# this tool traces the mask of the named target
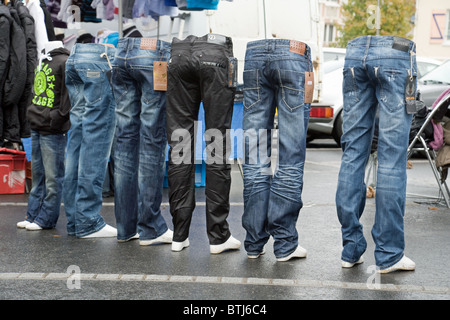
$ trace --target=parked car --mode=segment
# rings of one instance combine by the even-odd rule
[[[421,94],[421,98],[425,104],[430,108],[442,92],[450,88],[450,60],[448,60],[436,68],[432,70],[419,79],[418,88]]]
[[[326,139],[333,138],[339,145],[342,132],[342,109],[343,103],[342,88],[344,60],[340,59],[325,62],[324,67],[324,74],[321,93],[322,93],[321,102],[312,104],[307,140],[311,141],[315,139]],[[428,105],[432,99],[430,106],[442,91],[442,82],[446,82],[444,76],[448,79],[447,83],[450,83],[450,63],[446,63],[438,69],[438,67],[441,63],[440,61],[421,57],[417,57],[418,73],[419,83],[418,88],[421,92],[424,103]]]

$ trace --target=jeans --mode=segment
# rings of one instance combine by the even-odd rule
[[[243,122],[245,154],[243,167],[244,177],[244,209],[242,224],[247,233],[244,245],[248,254],[260,254],[271,234],[274,239],[274,253],[277,258],[283,258],[292,253],[298,246],[298,236],[296,224],[302,204],[303,175],[306,146],[306,136],[311,104],[304,102],[304,92],[305,72],[313,72],[310,54],[310,49],[306,44],[303,54],[290,52],[290,40],[276,39],[274,40],[259,40],[248,43],[246,54],[244,72],[244,111]],[[274,127],[274,119],[276,107],[278,111],[278,167],[273,176],[271,170],[271,131]]]
[[[43,229],[54,228],[59,217],[63,190],[64,172],[64,158],[67,139],[66,134],[59,134],[43,135],[36,131],[31,129],[31,141],[32,151],[31,155],[32,175],[32,188],[29,195],[26,221],[37,223]]]
[[[365,251],[367,245],[363,233],[363,226],[359,221],[365,207],[366,187],[364,181],[366,164],[370,155],[377,110],[379,115],[378,124],[378,146],[377,155],[378,159],[377,180],[375,200],[376,209],[372,235],[375,245],[375,264],[382,269],[390,267],[402,258],[405,246],[403,217],[405,209],[407,148],[412,115],[406,112],[405,101],[405,89],[407,77],[416,76],[415,44],[410,40],[385,36],[367,36],[357,38],[349,42],[345,59],[343,87],[344,102],[342,148],[343,152],[336,196],[337,215],[342,226],[342,235],[343,243],[342,260],[352,263],[356,262]],[[403,51],[392,47],[399,41],[403,42]]]
[[[141,38],[124,38],[119,40],[113,65],[112,84],[114,95],[116,99],[116,129],[113,150],[114,168],[115,212],[119,240],[127,240],[138,232],[141,240],[151,240],[165,233],[168,228],[160,210],[165,169],[165,159],[167,142],[166,129],[166,95],[164,91],[155,91],[153,85],[153,66],[160,61],[168,61],[170,53],[170,43],[158,40],[155,50],[151,49],[141,48]]]
[[[173,242],[182,242],[188,237],[192,214],[195,207],[195,176],[194,151],[195,123],[198,119],[199,106],[202,100],[205,112],[205,137],[207,148],[213,144],[215,149],[214,160],[206,159],[206,215],[207,233],[210,244],[215,245],[224,243],[231,236],[227,219],[229,212],[229,195],[231,183],[231,167],[227,160],[227,151],[226,136],[231,126],[232,115],[234,102],[235,88],[229,87],[227,82],[229,60],[233,55],[231,38],[223,37],[224,42],[216,43],[206,36],[201,37],[189,36],[183,40],[174,39],[172,43],[171,58],[168,69],[167,116],[167,133],[170,147],[168,173],[170,210],[173,218],[174,230]],[[206,136],[206,132],[213,133],[214,138]]]
[[[110,71],[108,59],[113,60],[115,49],[101,44],[89,44],[75,44],[66,63],[66,83],[72,107],[70,114],[71,127],[68,140],[64,189],[64,206],[68,221],[67,228],[68,234],[82,237],[98,231],[104,227],[106,223],[100,214],[102,206],[102,188],[105,177],[114,132],[115,116],[115,103],[108,75]]]

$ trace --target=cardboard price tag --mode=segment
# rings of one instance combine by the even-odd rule
[[[305,76],[304,93],[304,103],[312,103],[314,91],[314,73],[312,72],[305,72]]]
[[[163,61],[155,61],[153,64],[153,72],[154,90],[157,91],[167,91],[167,62]]]

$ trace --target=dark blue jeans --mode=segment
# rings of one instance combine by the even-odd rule
[[[65,151],[67,140],[66,134],[59,134],[43,135],[36,131],[31,129],[31,143],[32,151],[31,155],[32,175],[32,188],[29,195],[28,202],[27,216],[26,220],[37,224],[44,229],[50,228],[54,228],[59,217],[63,190],[64,170]]]
[[[64,184],[64,206],[68,221],[67,230],[69,234],[83,237],[98,231],[104,227],[106,223],[100,213],[102,206],[102,189],[110,153],[115,124],[115,103],[108,75],[111,71],[106,57],[101,55],[106,54],[111,61],[114,56],[115,49],[101,44],[89,44],[75,44],[66,63],[66,83],[72,107],[70,114],[71,127],[68,140],[65,179]]]
[[[245,142],[244,177],[244,203],[243,226],[247,232],[244,244],[248,254],[260,254],[270,235],[274,237],[274,253],[277,258],[283,258],[292,253],[298,246],[298,236],[296,224],[302,204],[303,175],[306,146],[306,135],[310,111],[310,103],[304,103],[304,92],[305,72],[313,71],[310,55],[310,49],[306,44],[304,54],[290,52],[290,40],[276,39],[250,42],[247,47],[244,71],[244,114],[243,125]],[[273,177],[270,169],[271,145],[271,138],[276,107],[278,111],[278,145],[278,167]]]
[[[375,251],[376,265],[382,269],[392,266],[402,258],[405,245],[404,240],[403,218],[405,209],[406,187],[407,178],[406,173],[407,151],[412,115],[406,113],[405,100],[406,78],[417,74],[415,55],[415,43],[406,39],[396,39],[402,43],[401,50],[393,48],[396,38],[387,36],[368,36],[357,38],[349,42],[345,60],[343,86],[344,105],[342,147],[343,153],[336,195],[337,214],[342,227],[343,248],[342,260],[353,263],[357,261],[366,249],[367,244],[363,234],[363,227],[359,221],[365,207],[366,189],[364,181],[366,165],[370,154],[377,110],[379,114],[378,129],[378,148],[377,152],[378,164],[375,202],[376,206],[375,220],[372,230],[372,235],[376,246]]]
[[[117,104],[116,109],[116,128],[113,151],[114,166],[115,212],[119,240],[127,240],[138,232],[141,240],[150,240],[158,237],[167,231],[167,226],[160,209],[165,168],[165,159],[167,143],[166,126],[166,95],[164,91],[154,91],[153,68],[159,61],[167,62],[170,55],[170,43],[158,40],[155,44],[155,48],[141,47],[142,38],[124,38],[119,40],[113,65],[112,85]]]

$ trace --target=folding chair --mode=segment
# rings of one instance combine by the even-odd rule
[[[439,97],[433,105],[433,108],[422,125],[417,133],[412,140],[408,148],[407,159],[409,160],[413,153],[417,151],[423,152],[426,156],[438,184],[440,192],[442,195],[448,208],[450,208],[450,192],[445,179],[442,175],[443,169],[436,166],[436,160],[437,154],[435,149],[425,140],[424,135],[425,130],[432,120],[441,122],[445,114],[450,103],[450,90],[447,90]]]

